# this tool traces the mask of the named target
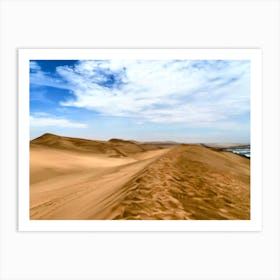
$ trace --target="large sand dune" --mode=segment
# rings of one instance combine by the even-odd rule
[[[159,148],[160,145],[146,144],[118,139],[112,139],[108,141],[96,141],[57,136],[50,134],[46,134],[30,142],[30,219],[181,219],[250,219],[250,160],[228,152],[215,151],[199,145],[178,145],[167,148]]]

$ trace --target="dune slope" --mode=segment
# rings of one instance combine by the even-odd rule
[[[133,154],[130,157],[112,158],[107,155],[97,154],[88,154],[62,149],[55,149],[40,146],[35,148],[31,146],[30,153],[30,219],[110,219],[112,215],[111,208],[116,207],[127,193],[122,189],[123,185],[133,178],[135,174],[140,171],[157,158],[166,152],[166,149],[161,149]]]
[[[224,219],[228,219],[232,220],[237,219],[250,219],[250,161],[237,155],[213,151],[204,147],[193,145],[182,145],[174,148],[145,169],[137,176],[123,187],[129,192],[115,211],[120,213],[114,219],[190,219],[205,220],[212,219],[217,220]]]
[[[70,138],[46,134],[30,142],[30,219],[58,220],[81,219],[200,219],[250,219],[250,160],[228,152],[220,152],[198,145],[179,145],[164,149],[160,149],[152,145],[147,147],[140,143],[118,139],[112,139],[107,142]]]

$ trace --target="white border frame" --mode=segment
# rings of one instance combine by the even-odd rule
[[[18,135],[19,139],[18,144],[19,157],[18,166],[19,173],[18,182],[18,192],[19,196],[18,211],[18,230],[21,231],[262,231],[262,124],[262,76],[261,49],[18,49],[18,76],[19,112],[18,117],[19,131]],[[88,59],[198,59],[224,59],[241,60],[245,59],[251,61],[251,220],[218,221],[214,220],[193,220],[183,221],[179,220],[157,221],[126,221],[96,220],[29,220],[29,61],[39,59],[79,60]]]

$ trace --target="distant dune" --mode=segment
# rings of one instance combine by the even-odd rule
[[[166,148],[174,146],[181,144],[182,143],[180,143],[173,141],[152,141],[150,142],[143,142],[147,145],[152,145],[164,148]]]
[[[218,220],[222,219],[243,220],[250,219],[250,160],[228,152],[218,151],[200,145],[172,144],[166,148],[162,148],[161,142],[143,143],[130,140],[114,139],[107,141],[98,141],[66,137],[49,134],[45,134],[30,142],[30,219],[65,219],[177,219]]]
[[[81,152],[99,154],[103,154],[114,157],[123,156],[127,156],[132,153],[136,153],[151,150],[158,149],[159,147],[154,145],[146,144],[139,144],[135,142],[118,139],[112,139],[108,141],[97,141],[85,139],[67,137],[59,136],[52,134],[47,133],[31,141],[31,148],[42,147],[46,147],[65,150]]]

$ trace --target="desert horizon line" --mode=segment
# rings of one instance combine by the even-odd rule
[[[45,135],[50,135],[54,136],[72,138],[88,140],[97,141],[109,141],[115,139],[126,141],[134,141],[142,143],[150,143],[154,142],[163,143],[167,143],[186,144],[221,144],[248,145],[252,144],[249,142],[245,142],[227,141],[215,142],[211,141],[207,142],[208,141],[188,141],[190,142],[184,141],[176,141],[167,139],[165,140],[160,140],[156,139],[150,140],[141,140],[133,138],[129,138],[112,137],[114,136],[105,139],[95,138],[90,138],[82,137],[76,136],[78,137],[73,136],[63,135],[58,134],[49,132],[44,132],[46,133],[43,133],[39,136],[32,138],[30,138],[30,142],[34,140],[44,136]]]

